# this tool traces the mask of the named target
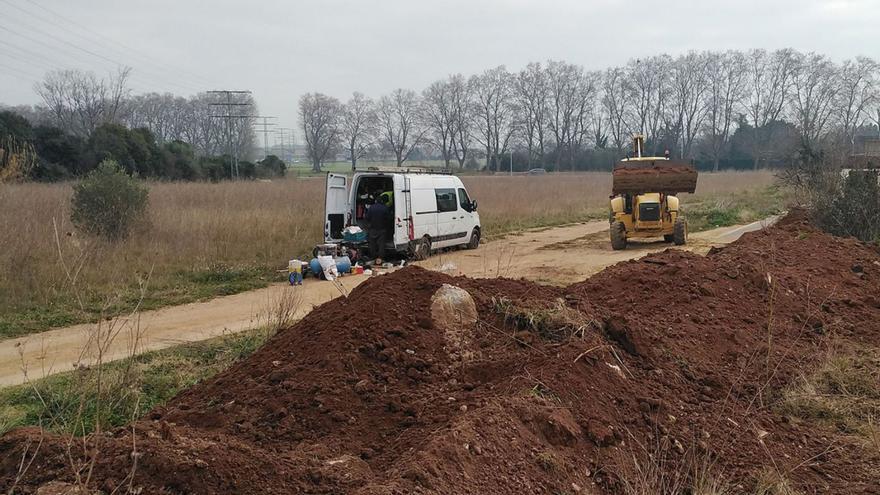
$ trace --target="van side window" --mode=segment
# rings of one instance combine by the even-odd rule
[[[471,202],[467,193],[463,187],[458,189],[459,200],[459,204],[463,210],[470,212],[472,207]]]
[[[456,197],[455,189],[447,189],[435,189],[435,192],[438,212],[446,212],[457,211],[458,207]]]

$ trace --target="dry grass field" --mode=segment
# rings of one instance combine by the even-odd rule
[[[152,308],[247,290],[282,278],[274,271],[285,266],[288,258],[305,255],[321,240],[324,191],[322,178],[303,178],[264,182],[189,183],[150,183],[148,221],[124,241],[114,244],[85,237],[76,232],[69,220],[71,184],[22,184],[0,185],[0,307],[0,338],[8,337],[122,312],[141,301],[141,308]],[[477,199],[486,237],[492,237],[526,228],[555,225],[605,216],[611,177],[606,172],[536,176],[468,176],[463,178],[473,198]],[[772,172],[702,173],[696,195],[684,197],[691,205],[690,214],[720,212],[720,222],[747,221],[780,201],[758,193],[774,183]],[[699,217],[692,220],[700,228]]]

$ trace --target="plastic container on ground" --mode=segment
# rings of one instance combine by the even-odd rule
[[[339,273],[350,273],[352,268],[352,264],[350,258],[347,256],[343,256],[341,257],[335,257],[336,266]]]

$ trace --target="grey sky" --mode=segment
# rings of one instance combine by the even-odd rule
[[[75,67],[105,73],[118,61],[134,67],[132,86],[135,91],[167,91],[187,95],[207,89],[252,89],[262,114],[278,116],[283,127],[294,126],[297,98],[306,91],[320,91],[345,99],[356,89],[375,97],[400,86],[420,90],[434,80],[459,71],[467,75],[502,64],[515,71],[530,61],[559,59],[596,69],[625,63],[630,58],[666,52],[674,55],[690,50],[794,47],[799,50],[823,52],[838,60],[862,54],[880,59],[880,0],[742,0],[730,1],[518,0],[424,1],[420,0],[350,1],[238,1],[0,0],[0,104],[37,103],[32,87],[34,79],[53,66]],[[135,50],[111,48],[111,39]],[[54,13],[88,30],[73,26]]]

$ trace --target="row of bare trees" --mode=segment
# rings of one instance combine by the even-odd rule
[[[148,128],[159,142],[182,141],[190,144],[199,155],[216,156],[224,153],[240,157],[251,155],[256,141],[253,129],[254,119],[250,117],[229,116],[227,114],[256,115],[256,104],[251,94],[236,94],[231,96],[235,111],[227,112],[230,107],[217,107],[215,103],[225,103],[226,99],[204,92],[188,98],[169,94],[151,93],[132,95],[127,85],[131,70],[124,68],[104,78],[98,77],[94,73],[75,70],[60,70],[47,73],[43,80],[35,85],[35,90],[43,101],[43,105],[34,108],[29,118],[57,127],[73,135],[87,139],[101,124],[116,123],[131,128]]]
[[[754,132],[751,142],[755,166],[776,144],[763,129],[781,121],[796,127],[801,147],[814,151],[828,147],[850,150],[860,130],[880,124],[880,65],[865,56],[836,63],[824,55],[786,49],[770,52],[763,50],[688,53],[675,57],[663,55],[631,60],[626,65],[595,72],[564,62],[531,63],[517,73],[500,66],[467,78],[458,73],[434,82],[420,93],[401,88],[375,101],[357,92],[346,103],[319,93],[308,93],[300,99],[299,116],[309,156],[314,168],[343,150],[353,165],[371,151],[393,157],[400,166],[419,148],[440,156],[448,166],[456,161],[462,167],[471,155],[481,154],[488,166],[499,166],[501,158],[515,148],[527,156],[529,166],[575,167],[576,155],[590,149],[626,150],[632,133],[645,133],[649,152],[669,151],[676,157],[709,159],[716,167],[729,148],[731,135],[738,129]]]
[[[205,92],[186,98],[169,94],[148,93],[130,97],[126,100],[120,115],[120,122],[131,128],[146,128],[152,131],[158,142],[182,141],[190,144],[197,153],[204,156],[215,156],[226,154],[243,158],[252,155],[257,141],[253,128],[256,119],[250,116],[256,114],[256,103],[251,94],[235,94],[231,96],[234,107],[217,106],[216,103],[225,103],[226,99]],[[230,108],[235,108],[230,112],[226,112]]]
[[[116,121],[126,98],[129,94],[127,82],[131,72],[131,68],[122,68],[105,79],[97,77],[94,73],[75,70],[60,70],[48,72],[41,82],[36,84],[34,88],[45,104],[45,110],[55,125],[72,134],[87,137],[102,123]]]

